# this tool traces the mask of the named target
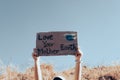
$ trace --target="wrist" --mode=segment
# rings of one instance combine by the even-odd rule
[[[34,62],[37,62],[37,59],[34,59]]]
[[[79,60],[75,60],[76,63],[81,63],[81,61]]]

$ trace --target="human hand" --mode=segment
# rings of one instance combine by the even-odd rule
[[[36,61],[38,56],[36,52],[37,50],[35,47],[33,50],[32,56],[35,61]]]
[[[82,55],[82,51],[78,48],[75,56],[76,57],[76,61],[79,61]]]

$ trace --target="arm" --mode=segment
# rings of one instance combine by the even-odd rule
[[[36,50],[35,48],[33,54],[32,52],[32,56],[34,60],[35,73],[34,71],[35,80],[42,80],[42,76],[40,67],[39,62],[39,57],[37,55]]]
[[[76,61],[75,59],[76,63],[75,68],[75,80],[81,80],[81,67],[80,63],[81,65],[80,61],[82,54],[83,53],[79,50],[78,50],[75,57],[76,57]]]

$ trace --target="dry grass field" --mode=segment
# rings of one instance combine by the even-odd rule
[[[110,76],[115,79],[112,80],[120,80],[120,66],[118,65],[115,66],[101,66],[93,68],[88,68],[90,67],[84,66],[82,68],[82,80],[110,80],[112,79],[107,79],[101,78],[99,77],[106,76]],[[2,71],[3,67],[0,67],[0,80],[34,80],[34,67],[32,67],[23,72],[18,72],[16,69],[9,66],[5,68],[5,72],[2,73]],[[61,75],[65,77],[66,79],[67,80],[74,80],[74,68],[60,72],[55,72],[52,65],[42,64],[41,67],[42,68],[43,80],[52,80],[53,77],[59,75]]]

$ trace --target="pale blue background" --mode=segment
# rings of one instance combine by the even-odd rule
[[[79,45],[84,54],[83,59],[83,65],[91,66],[106,65],[112,64],[115,62],[119,63],[120,59],[120,6],[120,0],[0,0],[0,58],[4,63],[6,65],[13,64],[19,66],[21,70],[27,66],[33,65],[32,60],[31,54],[33,49],[35,46],[35,42],[36,34],[37,32],[56,31],[77,31],[78,33],[78,37]],[[74,66],[74,57],[68,56],[67,57],[63,57],[61,58],[57,57],[53,57],[41,58],[42,62],[46,62],[56,64],[56,68],[59,69],[69,68]]]

